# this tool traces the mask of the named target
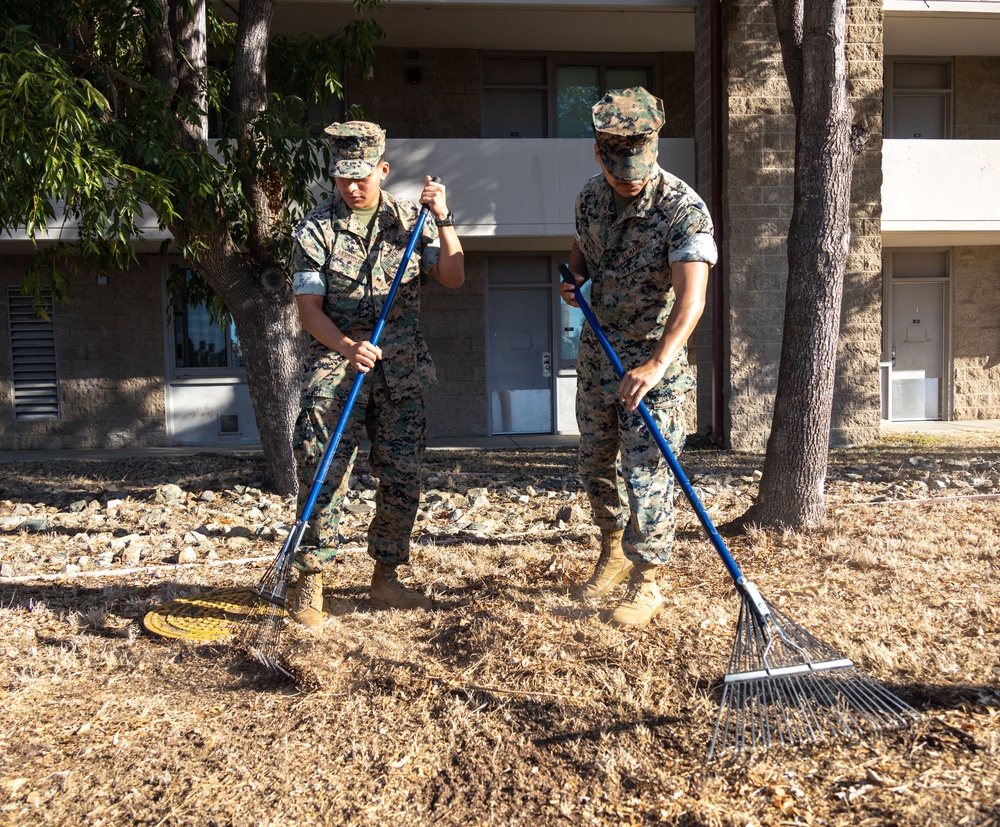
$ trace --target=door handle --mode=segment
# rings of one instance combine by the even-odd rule
[[[542,355],[542,363],[543,377],[551,377],[552,370],[551,363],[551,354],[545,351]]]

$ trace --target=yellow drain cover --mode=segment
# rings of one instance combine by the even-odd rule
[[[173,600],[146,614],[142,622],[147,630],[162,637],[206,641],[220,640],[230,636],[235,626],[252,615],[271,611],[273,607],[263,604],[253,588],[233,588],[205,592]]]

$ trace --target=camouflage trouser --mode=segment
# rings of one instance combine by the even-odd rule
[[[368,554],[376,561],[393,567],[409,560],[410,537],[419,504],[421,467],[426,441],[425,403],[420,395],[396,404],[391,401],[382,370],[375,368],[366,380],[370,385],[367,401],[355,403],[309,519],[304,535],[300,559],[314,554],[323,566],[332,562],[336,553],[337,536],[342,507],[361,439],[366,433],[371,445],[369,461],[373,474],[379,479],[375,513],[368,530]],[[293,446],[299,477],[299,515],[305,506],[325,447],[335,430],[344,407],[343,400],[315,398],[300,412],[295,428]]]
[[[663,455],[638,411],[627,412],[621,404],[608,406],[600,403],[599,394],[577,393],[577,419],[580,432],[579,468],[597,525],[604,531],[624,529],[622,543],[625,556],[634,562],[664,563],[669,559],[675,527],[673,500],[674,477]],[[686,432],[683,405],[649,408],[652,417],[673,452],[678,456],[683,448]]]

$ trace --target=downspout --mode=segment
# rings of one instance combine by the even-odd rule
[[[724,446],[723,416],[724,412],[723,381],[723,257],[722,163],[723,159],[722,114],[723,87],[722,78],[722,0],[709,0],[711,49],[710,54],[711,138],[711,209],[715,238],[719,257],[714,269],[713,289],[711,298],[712,314],[712,428],[710,439],[714,445]]]

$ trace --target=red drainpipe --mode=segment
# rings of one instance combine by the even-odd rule
[[[711,116],[711,208],[715,239],[719,252],[719,259],[715,266],[711,300],[712,310],[712,430],[709,440],[718,445],[724,444],[723,414],[723,288],[722,281],[723,269],[722,172],[723,150],[722,127],[722,3],[718,0],[709,0],[710,12],[711,58],[710,72]]]

